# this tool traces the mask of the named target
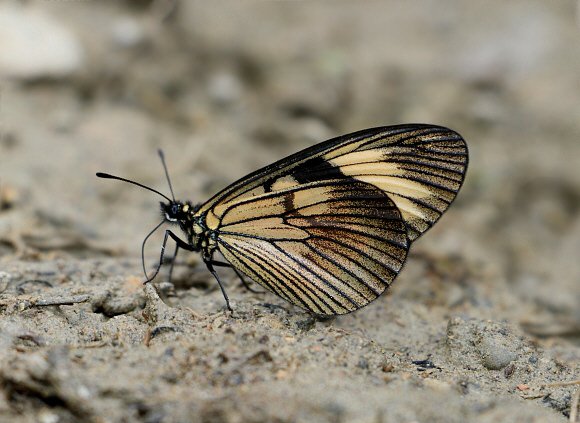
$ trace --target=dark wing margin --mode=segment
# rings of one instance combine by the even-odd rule
[[[313,182],[335,180],[358,181],[373,185],[387,195],[399,210],[407,227],[409,239],[414,240],[432,226],[452,203],[463,182],[468,163],[468,152],[466,143],[460,135],[450,129],[439,126],[419,124],[409,124],[368,129],[329,140],[292,155],[242,178],[219,193],[202,206],[199,213],[211,212],[218,215],[229,205],[270,192],[282,190]]]
[[[363,307],[378,297],[393,281],[402,267],[407,255],[409,244],[406,226],[396,205],[383,191],[370,184],[344,178],[305,183],[218,206],[212,210],[219,251],[235,267],[269,290],[290,302],[315,313],[325,315],[345,314]]]

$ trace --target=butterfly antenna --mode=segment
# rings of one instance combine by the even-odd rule
[[[163,220],[152,230],[150,231],[143,241],[141,251],[142,261],[142,265],[145,277],[148,281],[149,278],[146,271],[145,262],[145,246],[147,241],[152,234],[159,229],[160,226],[165,223],[165,220]]]
[[[166,164],[165,159],[164,152],[160,149],[158,149],[158,153],[160,157],[165,173],[173,200],[175,202],[175,198],[171,182]]]
[[[170,202],[172,201],[170,198],[158,191],[152,188],[137,182],[124,178],[108,174],[107,173],[97,172],[96,175],[97,177],[107,179],[111,179],[123,181],[135,185],[153,192],[163,197]]]

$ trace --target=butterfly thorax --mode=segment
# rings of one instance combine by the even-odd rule
[[[193,205],[191,202],[172,201],[167,203],[161,203],[161,208],[164,219],[170,223],[179,225],[181,229],[187,236],[187,241],[195,251],[202,251],[203,249],[204,254],[208,254],[215,249],[215,243],[213,240],[212,231],[207,228],[204,216],[197,213],[200,207],[200,204]]]

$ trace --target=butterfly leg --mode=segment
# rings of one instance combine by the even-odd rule
[[[152,281],[157,275],[163,263],[165,249],[169,236],[176,242],[177,246],[175,255],[177,252],[177,248],[181,248],[188,251],[195,251],[194,247],[182,240],[174,233],[170,230],[166,230],[164,238],[161,249],[159,263],[154,273],[151,277],[148,277],[144,284]]]
[[[179,245],[176,245],[174,253],[172,257],[171,263],[168,275],[168,281],[171,282],[172,280],[172,278],[174,267],[179,249]]]
[[[248,289],[250,292],[262,294],[265,292],[263,291],[259,291],[252,288],[244,278],[242,274],[232,265],[228,263],[219,261],[211,260],[211,262],[214,266],[231,268],[236,274],[246,289]]]
[[[214,262],[209,258],[205,258],[204,256],[204,261],[209,271],[210,271],[217,281],[223,295],[226,302],[227,309],[231,312],[233,312],[232,308],[231,308],[228,296],[219,277],[217,273],[213,267]]]

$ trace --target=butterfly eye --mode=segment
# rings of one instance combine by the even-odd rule
[[[174,216],[178,214],[179,212],[179,207],[176,203],[174,206],[173,204],[171,211]]]

